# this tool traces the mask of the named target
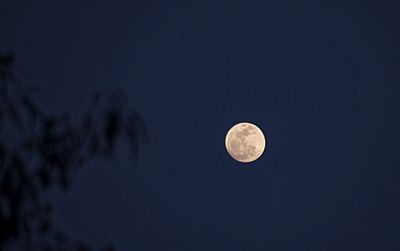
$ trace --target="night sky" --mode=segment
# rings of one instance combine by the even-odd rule
[[[99,159],[77,174],[68,193],[53,192],[49,194],[54,204],[57,223],[70,235],[95,246],[110,241],[120,250],[283,250],[333,250],[400,250],[400,146],[400,4],[396,1],[302,1],[294,0],[272,1],[235,1],[231,0],[173,1],[152,0],[116,1],[2,1],[0,9],[0,50],[14,49],[25,82],[42,88],[35,98],[49,112],[67,111],[79,117],[94,90],[108,90],[118,86],[124,89],[131,105],[142,114],[149,131],[149,143],[144,146],[137,161],[130,157],[126,147],[121,146],[116,157],[109,160]],[[266,151],[257,161],[245,164],[233,160],[226,152],[224,139],[229,128],[240,121],[251,121],[262,129],[267,139]]]

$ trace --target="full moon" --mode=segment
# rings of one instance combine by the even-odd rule
[[[225,145],[228,152],[232,158],[240,162],[251,162],[257,160],[261,156],[264,151],[266,143],[263,132],[255,125],[251,123],[246,122],[242,122],[235,125],[228,131],[225,140]]]

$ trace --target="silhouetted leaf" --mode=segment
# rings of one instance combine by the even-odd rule
[[[40,233],[44,234],[48,233],[51,228],[51,222],[47,220],[43,220],[39,225],[39,229]]]
[[[53,236],[55,241],[59,244],[62,244],[67,242],[68,241],[68,237],[63,233],[59,231],[57,231]]]
[[[14,51],[11,50],[5,53],[0,53],[0,65],[4,66],[5,67],[11,67],[11,66],[15,61],[16,56]]]
[[[91,115],[87,113],[84,117],[82,121],[82,128],[84,136],[86,136],[92,128],[92,119]]]
[[[78,246],[78,251],[90,251],[91,249],[86,245],[82,243],[79,243]]]
[[[66,173],[62,173],[60,176],[60,182],[61,186],[65,191],[69,189],[70,185],[69,177],[68,177]]]
[[[5,53],[0,53],[0,76],[1,80],[6,81],[8,77],[9,79],[10,77],[11,72],[10,71],[10,67],[14,64],[15,60],[15,54],[13,51],[9,51]]]
[[[41,167],[37,172],[37,176],[42,187],[45,188],[49,187],[50,185],[50,175],[49,171],[45,170],[45,168]]]
[[[38,110],[29,96],[24,96],[22,100],[22,104],[23,106],[26,110],[29,118],[30,126],[33,127],[34,127],[36,122],[38,118],[39,113]]]
[[[106,111],[105,116],[105,124],[104,133],[106,140],[107,145],[106,147],[112,151],[114,148],[116,137],[120,129],[120,125],[121,123],[120,118],[120,114],[119,114],[115,109]]]
[[[7,108],[8,108],[7,112],[16,127],[20,128],[22,127],[21,118],[20,120],[20,115],[17,110],[13,104],[9,104]]]

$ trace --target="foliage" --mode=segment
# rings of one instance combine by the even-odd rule
[[[128,110],[121,92],[113,92],[109,94],[98,92],[93,95],[90,106],[79,123],[73,124],[68,113],[60,114],[48,114],[34,102],[32,90],[23,85],[16,75],[15,53],[11,52],[0,53],[0,250],[4,250],[10,243],[26,250],[66,250],[88,251],[93,249],[78,240],[71,239],[56,226],[52,218],[52,206],[44,197],[44,192],[55,187],[61,187],[65,192],[70,187],[72,174],[87,165],[93,158],[113,155],[117,141],[122,138],[127,141],[132,149],[133,155],[137,157],[139,146],[147,137],[145,125],[140,115],[135,110]],[[101,250],[113,250],[112,244]]]

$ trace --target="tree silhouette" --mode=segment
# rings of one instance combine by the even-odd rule
[[[44,192],[55,187],[60,187],[66,192],[71,185],[71,174],[86,166],[93,158],[112,156],[114,152],[117,141],[122,138],[129,144],[134,157],[138,156],[139,145],[147,139],[147,131],[142,118],[135,110],[127,109],[126,100],[120,90],[105,94],[99,91],[94,94],[88,109],[78,124],[72,123],[68,113],[58,114],[48,114],[34,102],[32,90],[21,83],[16,74],[15,54],[12,52],[0,53],[0,250],[12,249],[56,251],[88,251],[94,249],[80,241],[71,238],[57,227],[52,217],[52,206],[44,197]],[[115,250],[110,244],[99,250]]]

